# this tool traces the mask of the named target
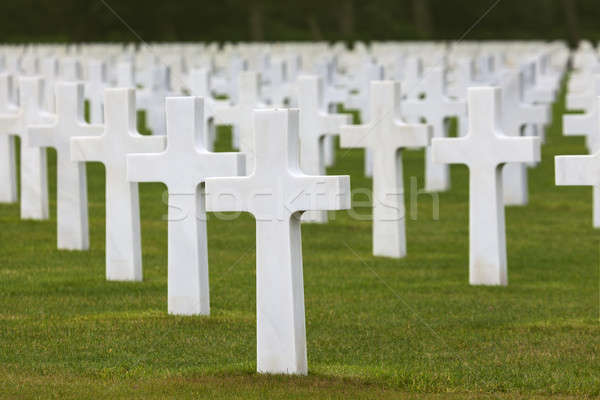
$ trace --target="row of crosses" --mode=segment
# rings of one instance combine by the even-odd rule
[[[350,209],[350,181],[348,176],[325,176],[324,137],[339,134],[342,148],[367,148],[373,157],[373,254],[398,258],[406,254],[405,215],[401,150],[426,147],[431,186],[447,187],[441,165],[463,163],[470,168],[470,283],[505,286],[507,279],[502,166],[540,161],[540,138],[518,137],[517,128],[529,123],[542,123],[544,119],[509,107],[512,83],[503,91],[492,87],[473,88],[468,91],[468,105],[451,102],[445,97],[439,71],[434,71],[431,83],[441,90],[422,99],[404,100],[397,81],[373,81],[369,88],[369,119],[362,125],[349,125],[348,116],[328,114],[321,77],[299,77],[298,109],[272,109],[258,103],[256,94],[260,77],[251,72],[240,73],[237,104],[232,107],[214,107],[214,122],[237,126],[241,153],[212,153],[207,142],[206,101],[199,97],[167,97],[165,104],[166,136],[143,136],[137,132],[135,90],[130,88],[105,89],[103,103],[103,124],[88,124],[84,119],[85,85],[80,82],[56,83],[55,114],[42,110],[43,78],[19,78],[21,104],[18,108],[12,98],[12,77],[0,74],[0,137],[19,136],[22,142],[21,167],[21,217],[39,219],[48,218],[47,175],[44,147],[55,147],[58,156],[57,219],[58,248],[81,250],[89,248],[85,162],[102,162],[106,170],[106,275],[109,280],[142,280],[142,269],[138,182],[162,182],[168,187],[168,307],[169,313],[185,315],[210,314],[205,212],[246,211],[256,218],[257,333],[258,371],[305,374],[307,370],[300,221],[326,222],[326,211]],[[444,138],[435,131],[449,115],[468,112],[469,125],[465,135],[458,138]],[[428,124],[404,122],[402,106],[409,108],[409,114],[426,120]]]

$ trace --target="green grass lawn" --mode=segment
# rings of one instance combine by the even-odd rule
[[[419,195],[416,219],[407,219],[408,257],[398,260],[371,256],[371,223],[338,211],[327,225],[303,225],[304,274],[309,373],[307,377],[262,376],[256,374],[254,221],[248,214],[232,221],[208,219],[211,303],[211,317],[175,317],[167,315],[167,226],[162,184],[140,184],[144,281],[139,283],[106,282],[104,267],[104,168],[99,164],[88,164],[88,180],[91,250],[84,252],[56,251],[55,156],[50,151],[51,220],[43,222],[20,221],[18,205],[0,205],[0,398],[137,398],[194,397],[260,399],[273,397],[310,398],[474,398],[591,397],[600,395],[599,268],[598,233],[592,227],[591,188],[554,186],[554,154],[584,154],[584,139],[561,137],[562,100],[554,108],[554,122],[548,133],[541,164],[529,170],[530,205],[506,209],[509,287],[472,287],[468,285],[468,169],[463,166],[452,166],[452,190],[439,195],[440,220],[432,218],[432,196]],[[340,150],[330,174],[350,174],[353,189],[371,187],[371,182],[362,175],[363,152]],[[410,177],[418,177],[418,188],[423,188],[423,151],[404,152],[405,187],[408,198]],[[222,129],[218,149],[229,148],[228,131]],[[355,211],[367,216],[371,209],[364,207]]]

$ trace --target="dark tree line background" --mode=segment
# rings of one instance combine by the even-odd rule
[[[468,30],[497,0],[306,0],[286,1],[264,0],[19,0],[0,0],[0,42],[39,42],[134,41],[194,41],[309,40],[348,41],[434,39],[458,40],[467,32],[466,39],[566,39],[574,44],[579,38],[600,39],[600,0],[501,0],[472,30]]]

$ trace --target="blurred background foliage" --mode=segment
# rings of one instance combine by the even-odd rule
[[[0,6],[0,42],[113,41],[191,41],[307,40],[348,41],[435,39],[456,40],[466,35],[466,39],[567,39],[573,44],[580,38],[599,39],[600,0],[335,0],[270,1],[266,0],[46,0],[2,0]],[[485,16],[471,31],[470,29],[484,14]]]

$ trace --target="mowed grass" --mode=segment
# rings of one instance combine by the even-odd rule
[[[18,205],[0,205],[0,398],[167,398],[172,397],[247,398],[472,398],[593,397],[600,394],[599,267],[598,234],[592,227],[591,188],[554,186],[554,154],[584,154],[584,139],[561,136],[561,117],[564,107],[562,99],[554,106],[554,121],[548,133],[541,164],[529,170],[530,202],[527,207],[510,207],[506,209],[509,287],[473,287],[468,285],[468,168],[452,166],[452,190],[439,194],[439,219],[433,218],[433,197],[419,193],[416,210],[409,207],[411,176],[423,188],[423,151],[403,152],[407,210],[408,257],[398,260],[371,256],[371,222],[344,212],[333,213],[328,225],[303,225],[303,251],[309,374],[306,378],[256,375],[255,292],[255,226],[250,215],[224,222],[212,216],[208,220],[211,304],[211,317],[176,317],[167,315],[167,226],[162,184],[140,184],[144,280],[138,283],[106,282],[104,267],[104,168],[98,164],[87,164],[91,241],[90,252],[56,251],[55,156],[50,150],[51,220],[42,222],[20,220]],[[340,149],[330,174],[351,174],[353,189],[371,188],[371,181],[363,176],[363,151]],[[228,130],[221,130],[218,149],[230,148]],[[369,207],[358,207],[354,214],[369,216]],[[365,195],[356,195],[355,200],[364,201]]]

